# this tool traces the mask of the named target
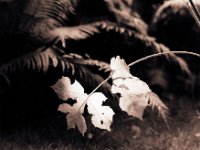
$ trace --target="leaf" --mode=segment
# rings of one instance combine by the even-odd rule
[[[82,97],[78,97],[77,100],[77,102],[72,106],[68,104],[63,104],[59,105],[58,110],[59,111],[67,114],[67,119],[68,129],[73,128],[74,130],[75,126],[76,126],[83,136],[87,129],[86,122],[83,116],[82,115],[84,111],[84,106],[83,104],[85,100],[87,97],[86,93],[85,95],[82,95]]]
[[[1,65],[0,68],[1,72],[10,73],[17,73],[15,72],[19,70],[30,69],[34,69],[32,70],[47,72],[50,66],[52,65],[55,67],[57,67],[59,63],[60,62],[62,61],[58,56],[56,52],[56,49],[49,47],[47,48],[41,47],[32,52],[31,52],[25,55],[23,55],[12,60],[8,62]]]
[[[126,28],[123,27],[118,24],[106,21],[102,21],[98,23],[97,23],[100,29],[104,30],[108,31],[107,32],[111,30],[111,29],[118,33],[118,29],[122,30],[123,29],[125,30],[123,35],[127,35],[131,37],[131,38],[133,37],[143,43],[145,47],[150,48],[153,53],[168,52],[170,52],[170,49],[161,43],[158,43],[155,38],[148,35],[143,34],[136,32],[133,30]],[[180,68],[183,71],[189,75],[191,74],[191,72],[187,65],[186,61],[185,61],[180,57],[172,53],[171,53],[164,55],[166,59],[171,61],[171,60],[176,63]]]
[[[76,40],[80,40],[85,39],[89,37],[95,33],[98,33],[99,32],[97,28],[93,25],[95,24],[87,24],[85,25],[81,25],[73,27],[65,27],[57,28],[51,31],[50,34],[51,36],[59,39],[60,40],[61,40],[63,48],[64,47],[66,47],[65,42],[65,40],[71,39]]]
[[[150,106],[154,108],[157,108],[163,119],[166,121],[168,108],[165,106],[157,95],[153,93],[147,84],[143,81],[138,78],[131,75],[129,69],[128,65],[126,64],[124,60],[117,56],[116,58],[112,58],[111,61],[111,68],[113,71],[112,78],[113,80],[113,84],[111,88],[112,93],[120,93],[121,95],[119,105],[122,110],[126,112],[130,115],[134,117],[136,117],[142,120],[143,113],[145,108],[148,106]]]
[[[28,13],[27,14],[36,18],[52,18],[58,21],[59,22],[63,23],[64,21],[68,20],[70,14],[74,13],[75,8],[77,1],[78,0],[58,0],[60,1],[54,0],[44,0],[40,1],[36,0],[29,0],[26,4],[25,6],[24,13]]]
[[[93,93],[88,99],[87,102],[88,108],[88,112],[93,115],[92,116],[91,120],[95,127],[102,128],[100,129],[105,129],[109,131],[111,130],[110,127],[113,121],[113,115],[115,114],[112,109],[108,106],[102,106],[102,103],[106,101],[107,98],[101,93],[99,92],[95,92],[97,93]]]
[[[84,118],[82,115],[84,111],[85,105],[86,105],[85,100],[87,99],[88,95],[84,93],[84,89],[83,88],[79,83],[80,82],[76,81],[72,84],[70,83],[70,79],[67,77],[63,77],[52,87],[58,95],[58,97],[62,99],[63,100],[69,99],[70,98],[76,100],[76,103],[72,106],[68,104],[64,103],[59,105],[58,110],[59,111],[67,114],[67,121],[68,129],[75,128],[75,126],[76,126],[83,136],[87,129],[86,123]]]
[[[67,99],[72,98],[70,99],[76,100],[76,103],[72,106],[66,103],[60,105],[58,109],[58,111],[60,111],[67,114],[67,119],[68,129],[77,127],[80,132],[81,132],[83,136],[87,128],[84,117],[82,116],[86,103],[88,106],[88,112],[93,115],[92,116],[91,120],[95,127],[101,128],[102,129],[106,129],[110,131],[110,127],[112,122],[114,113],[112,109],[108,106],[102,106],[102,103],[106,101],[107,98],[106,98],[104,94],[100,92],[96,92],[90,95],[89,95],[85,93],[83,88],[78,81],[75,81],[72,85],[69,78],[67,77],[61,77],[63,78],[59,79],[57,83],[52,86],[51,86],[56,93],[60,99],[65,100],[68,102]]]
[[[130,95],[127,93],[125,94],[123,94],[120,99],[119,105],[121,109],[134,117],[136,117],[142,120],[142,118],[144,110],[148,104],[148,99],[145,99],[142,95],[140,96],[134,95]]]
[[[70,79],[67,77],[63,77],[52,87],[61,99],[62,97],[64,101],[65,100],[70,98],[76,100],[76,103],[72,106],[66,103],[62,104],[59,105],[58,110],[59,111],[67,114],[67,119],[68,129],[73,128],[75,128],[76,125],[78,129],[82,134],[83,136],[87,129],[86,123],[84,117],[81,115],[83,114],[85,105],[86,105],[85,100],[87,99],[88,95],[84,93],[84,89],[83,88],[78,81],[76,81],[72,84],[70,83]]]
[[[160,116],[162,117],[166,124],[167,124],[167,122],[169,111],[167,107],[160,99],[157,94],[156,94],[152,92],[148,94],[149,98],[149,106],[153,109],[157,109]]]
[[[68,59],[68,60],[72,59],[74,63],[87,66],[90,67],[94,67],[98,68],[98,71],[109,72],[111,71],[110,66],[110,64],[106,62],[94,59],[93,59],[89,56],[87,54],[87,58],[84,58],[80,55],[73,53],[69,53],[71,54],[65,55],[63,57]]]
[[[106,5],[107,5],[108,10],[112,13],[113,17],[115,18],[117,22],[126,26],[131,29],[136,30],[136,31],[145,35],[147,34],[147,25],[138,15],[134,15],[134,13],[132,13],[132,8],[131,6],[126,4],[125,1],[118,1],[104,0]],[[118,32],[124,33],[124,30],[120,30],[119,28]]]
[[[61,100],[66,100],[70,98],[73,99],[78,99],[76,98],[80,97],[84,96],[84,90],[83,88],[78,81],[75,80],[75,81],[72,85],[70,79],[68,77],[64,77],[64,76],[56,82],[57,83],[50,87],[56,92],[56,93]]]

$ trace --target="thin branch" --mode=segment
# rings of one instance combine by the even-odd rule
[[[185,51],[172,51],[168,52],[163,52],[150,55],[147,56],[137,60],[133,62],[128,65],[130,67],[138,63],[145,61],[149,59],[163,55],[170,54],[170,53],[177,54],[184,54],[196,56],[200,58],[200,54],[198,54],[193,52]]]
[[[198,9],[192,0],[184,0],[187,5],[188,9],[195,20],[198,26],[200,27],[200,13]]]

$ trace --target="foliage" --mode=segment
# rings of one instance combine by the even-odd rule
[[[102,104],[107,98],[101,93],[95,92],[96,89],[94,90],[88,95],[85,93],[83,87],[76,81],[72,84],[70,83],[70,79],[66,77],[62,77],[56,84],[52,86],[52,87],[57,94],[60,99],[65,100],[71,99],[76,101],[71,107],[70,103],[61,104],[58,109],[60,111],[67,114],[67,119],[68,129],[77,127],[84,137],[87,127],[84,117],[82,115],[84,112],[85,105],[87,104],[88,113],[92,114],[91,122],[97,127],[101,129],[106,129],[110,131],[110,127],[112,122],[114,113],[112,109],[108,106],[102,106]],[[133,77],[130,73],[129,68],[125,61],[118,56],[116,58],[112,58],[111,61],[110,67],[113,72],[111,76],[113,80],[113,84],[111,88],[112,93],[118,93],[121,95],[119,101],[119,105],[122,110],[126,112],[130,115],[137,118],[142,119],[144,109],[148,106],[155,108],[157,108],[163,119],[167,122],[167,116],[168,110],[166,106],[161,101],[157,95],[151,91],[147,84],[136,77]]]
[[[157,43],[157,29],[151,36],[149,31],[151,31],[150,27],[140,16],[136,10],[132,8],[133,1],[109,0],[27,0],[17,0],[6,1],[2,0],[0,3],[0,17],[1,21],[0,26],[0,44],[1,48],[0,63],[0,73],[7,82],[15,87],[19,84],[23,86],[25,81],[32,79],[26,75],[33,72],[40,76],[41,74],[43,78],[38,78],[37,82],[49,89],[51,85],[51,89],[43,95],[51,95],[53,89],[57,95],[56,99],[63,100],[61,105],[57,100],[58,106],[58,111],[65,113],[67,121],[68,129],[77,128],[84,136],[89,127],[86,117],[90,115],[91,123],[96,127],[110,131],[112,127],[114,116],[122,110],[131,116],[142,120],[146,107],[156,108],[158,113],[167,124],[168,116],[168,108],[161,100],[158,95],[153,92],[147,83],[131,74],[130,66],[142,61],[136,59],[141,57],[144,60],[162,55],[168,60],[172,60],[173,63],[188,76],[192,74],[186,61],[174,53],[160,40]],[[153,17],[152,27],[156,26],[166,18],[165,9],[171,6],[178,10],[176,2],[165,2],[157,11]],[[154,68],[157,64],[152,62],[145,66],[140,65],[142,69],[144,67]],[[198,54],[186,52],[179,52],[182,53],[195,55],[199,57]],[[33,91],[38,87],[27,86]],[[144,57],[145,55],[155,53],[155,55]],[[0,97],[4,98],[4,92],[0,93]],[[135,61],[127,66],[126,62]],[[4,86],[0,91],[5,91]],[[91,5],[94,8],[88,9]],[[111,64],[108,63],[111,57]],[[20,78],[23,76],[29,79]],[[112,83],[108,80],[112,78]],[[161,81],[167,81],[162,78]],[[180,5],[181,9],[184,6]],[[166,83],[163,87],[167,86]],[[124,58],[123,60],[119,56]]]

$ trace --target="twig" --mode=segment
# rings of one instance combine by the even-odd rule
[[[187,5],[188,9],[195,20],[198,26],[200,27],[200,13],[198,9],[195,4],[194,4],[192,0],[184,0]]]
[[[145,61],[149,59],[163,55],[170,54],[170,53],[177,54],[186,54],[195,56],[200,57],[200,54],[194,53],[195,52],[183,51],[172,51],[168,52],[163,52],[150,55],[147,56],[137,60],[133,62],[128,65],[130,67],[138,63]]]

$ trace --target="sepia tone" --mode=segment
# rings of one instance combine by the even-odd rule
[[[73,150],[77,149],[94,150],[177,150],[200,150],[200,144],[200,40],[200,0],[194,0],[0,0],[0,137],[0,150]],[[71,120],[69,116],[76,118]]]

